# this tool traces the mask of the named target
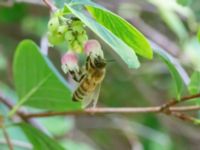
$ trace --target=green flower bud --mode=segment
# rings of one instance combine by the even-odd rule
[[[67,32],[67,26],[65,25],[61,25],[63,26],[59,26],[57,32],[58,35],[60,35],[64,36],[65,32]]]
[[[71,42],[75,40],[75,38],[73,34],[73,32],[68,30],[65,34],[65,40],[69,42]]]
[[[62,35],[58,35],[57,33],[53,32],[49,32],[48,35],[48,39],[49,43],[53,45],[57,45],[63,42],[64,42],[64,36]]]
[[[72,30],[77,32],[79,34],[84,34],[85,32],[85,28],[84,30],[83,26],[74,26],[73,25]]]
[[[62,10],[63,14],[70,14],[71,12],[66,5],[65,5]]]
[[[71,22],[72,26],[82,26],[82,28],[84,24],[79,20],[72,20],[72,24]]]
[[[82,46],[88,39],[88,38],[87,34],[82,34],[84,35],[79,35],[77,38],[78,42],[81,43]]]
[[[63,10],[61,9],[57,10],[53,15],[55,17],[59,17],[63,16]]]
[[[53,32],[53,31],[57,30],[57,29],[59,26],[59,21],[58,17],[54,17],[50,19],[48,23],[48,29]]]
[[[79,42],[75,40],[76,41],[73,41],[71,45],[71,49],[72,49],[77,53],[81,53],[82,51],[82,47]]]

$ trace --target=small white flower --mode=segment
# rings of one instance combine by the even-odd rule
[[[103,53],[100,43],[96,40],[89,40],[85,43],[84,47],[84,51],[87,56],[91,53],[92,55],[97,56],[101,56],[103,59],[104,55],[103,57]]]
[[[71,71],[74,70],[72,71],[78,70],[79,66],[78,68],[78,60],[76,54],[71,50],[70,50],[64,54],[61,59],[61,63],[62,65],[61,67],[65,74],[66,73],[69,71]]]

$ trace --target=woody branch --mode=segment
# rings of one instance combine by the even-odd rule
[[[83,110],[72,111],[60,112],[51,112],[35,113],[31,113],[25,114],[19,110],[18,110],[16,114],[24,120],[26,120],[26,121],[32,118],[49,117],[54,116],[58,116],[77,115],[87,115],[91,114],[95,115],[102,114],[116,113],[125,114],[146,113],[162,113],[167,115],[176,117],[182,120],[193,122],[197,121],[196,120],[196,119],[183,113],[183,112],[194,111],[200,110],[200,106],[177,106],[175,107],[174,105],[196,98],[198,98],[200,97],[200,93],[194,95],[182,97],[180,100],[174,100],[176,99],[169,101],[169,102],[159,106],[147,107],[133,107],[113,108],[108,107],[96,108],[87,108]],[[8,103],[8,101],[2,98],[0,98],[0,101],[5,104],[8,108],[12,109],[13,106],[12,105]]]

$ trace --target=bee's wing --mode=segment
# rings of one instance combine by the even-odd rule
[[[84,108],[87,107],[93,100],[93,107],[95,107],[97,103],[100,91],[101,84],[97,85],[97,86],[94,91],[94,92],[89,93],[88,95],[84,97],[82,104],[83,109]]]
[[[100,92],[101,84],[99,84],[96,88],[94,93],[93,100],[93,108],[95,108],[97,104]]]

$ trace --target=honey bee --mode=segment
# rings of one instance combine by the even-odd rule
[[[83,50],[86,55],[86,61],[84,65],[83,66],[79,66],[78,59],[75,53],[71,50],[68,51],[62,56],[61,61],[62,65],[61,67],[64,73],[69,73],[74,80],[74,81],[78,82],[78,86],[77,87],[73,93],[72,100],[82,102],[83,109],[93,102],[93,107],[95,107],[98,99],[100,90],[101,84],[105,76],[106,70],[106,64],[108,61],[104,59],[104,56],[103,51],[100,44],[97,40],[88,40],[84,45],[84,46]]]
[[[81,101],[83,107],[87,107],[92,101],[93,103],[93,107],[95,107],[96,106],[100,91],[101,84],[105,76],[106,71],[105,66],[106,68],[106,61],[103,56],[103,52],[101,52],[101,54],[90,52],[88,56],[87,55],[86,63],[84,69],[86,71],[82,71],[82,74],[77,75],[77,73],[73,72],[70,73],[72,74],[74,79],[79,82],[79,85],[75,91],[74,91],[72,99],[74,101]]]

